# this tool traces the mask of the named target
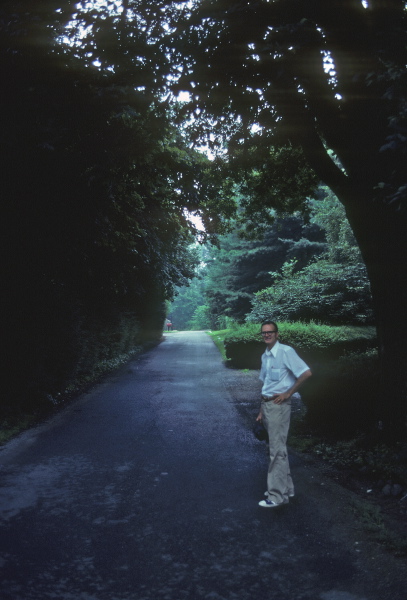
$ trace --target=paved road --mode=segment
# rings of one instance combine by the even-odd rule
[[[267,462],[265,446],[253,438],[246,416],[258,408],[245,399],[246,374],[225,368],[213,343],[205,333],[167,333],[165,341],[95,387],[46,424],[16,438],[0,451],[0,535],[0,600],[389,600],[405,600],[405,587],[386,572],[386,560],[358,543],[359,536],[337,488],[293,455],[293,473],[297,486],[297,497],[288,505],[275,510],[260,509],[257,504],[264,491]]]

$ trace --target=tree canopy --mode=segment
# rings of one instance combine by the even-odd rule
[[[6,242],[11,257],[5,277],[10,308],[30,290],[41,289],[38,298],[72,297],[66,290],[92,289],[91,297],[115,298],[123,308],[128,298],[170,297],[172,286],[191,274],[185,249],[191,227],[185,217],[185,209],[202,216],[208,235],[224,229],[228,219],[234,216],[233,181],[245,188],[242,218],[251,233],[275,211],[306,210],[305,198],[312,195],[320,181],[331,188],[343,204],[366,265],[370,281],[378,331],[383,391],[392,401],[379,407],[389,428],[404,430],[407,407],[407,336],[405,264],[407,260],[406,159],[406,6],[403,0],[259,0],[254,2],[208,0],[185,2],[135,0],[77,3],[46,0],[35,5],[27,0],[5,1],[0,8],[3,36],[0,48],[1,74],[4,81],[2,123]],[[220,151],[210,164],[191,150],[192,141]],[[175,103],[180,90],[189,94],[188,103]]]
[[[214,248],[211,252],[211,258],[208,262],[207,269],[206,299],[212,319],[213,328],[220,317],[228,317],[239,322],[244,322],[246,316],[250,311],[254,293],[264,288],[273,281],[272,271],[279,271],[286,261],[295,257],[297,262],[297,270],[303,268],[315,257],[324,251],[326,247],[323,230],[316,225],[306,224],[299,215],[276,218],[273,225],[269,227],[263,238],[258,240],[243,240],[235,231],[220,238],[220,249]]]
[[[321,187],[318,201],[308,201],[309,223],[298,214],[276,217],[272,226],[268,225],[267,233],[259,239],[242,239],[237,230],[219,237],[219,247],[203,247],[206,251],[198,270],[198,274],[188,286],[180,289],[170,309],[179,329],[226,328],[228,323],[249,321],[259,323],[265,320],[315,322],[331,325],[370,325],[374,323],[371,293],[365,265],[341,204],[328,188]]]
[[[214,209],[214,199],[221,195],[208,158],[194,150],[174,123],[170,105],[150,83],[147,91],[144,71],[128,73],[129,66],[120,62],[127,75],[119,78],[119,70],[107,55],[104,67],[87,63],[85,47],[62,43],[65,23],[74,21],[72,3],[63,3],[58,10],[52,2],[44,2],[33,9],[31,2],[2,3],[0,17],[4,28],[0,53],[0,70],[3,81],[1,135],[3,176],[1,180],[3,241],[7,259],[3,261],[4,309],[3,339],[8,357],[7,375],[2,382],[9,403],[59,391],[86,364],[124,352],[141,341],[159,337],[165,315],[164,301],[172,298],[175,286],[183,285],[193,276],[198,257],[190,248],[197,230],[187,215],[195,211],[205,221],[207,234],[222,227],[225,211]],[[127,30],[131,22],[116,17],[104,24],[103,13],[97,13],[105,33],[113,26]],[[139,52],[150,52],[148,34],[137,40]],[[24,376],[20,375],[21,361],[24,365]]]
[[[204,0],[193,4],[179,24],[171,41],[173,59],[181,72],[176,89],[189,91],[191,100],[189,109],[200,117],[195,129],[200,136],[219,131],[227,141],[231,164],[236,157],[246,157],[246,170],[250,173],[250,159],[263,154],[265,148],[287,146],[295,151],[300,148],[305,160],[320,180],[331,188],[343,204],[366,265],[372,292],[378,335],[383,395],[393,400],[380,404],[378,411],[391,431],[405,432],[407,409],[407,363],[405,306],[407,302],[405,267],[407,260],[406,107],[406,18],[406,3],[401,0],[345,0],[286,0],[247,2]],[[264,202],[276,203],[271,196],[265,194]],[[265,173],[272,172],[272,165],[265,164]]]

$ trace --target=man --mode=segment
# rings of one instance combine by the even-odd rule
[[[278,339],[279,335],[276,323],[268,321],[261,326],[261,334],[267,347],[262,356],[260,379],[263,382],[261,408],[256,420],[262,420],[269,436],[269,448],[270,462],[268,471],[266,499],[259,502],[260,507],[273,508],[289,502],[289,497],[294,497],[294,489],[289,466],[286,443],[290,423],[291,407],[291,398],[297,391],[304,381],[308,379],[312,374],[310,369],[291,347],[280,343]]]

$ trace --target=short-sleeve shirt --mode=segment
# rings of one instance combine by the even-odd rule
[[[261,369],[259,379],[263,382],[262,395],[269,397],[275,394],[283,393],[290,389],[295,382],[303,373],[309,369],[308,365],[301,359],[292,347],[282,344],[277,340],[271,350],[266,349],[261,358]],[[294,394],[293,397],[298,397],[298,394]]]

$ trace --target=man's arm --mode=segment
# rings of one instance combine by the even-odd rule
[[[294,384],[290,389],[285,392],[274,396],[273,403],[280,404],[287,400],[297,391],[304,381],[311,377],[312,373],[310,369],[308,369],[299,376]],[[260,406],[260,410],[258,416],[256,417],[256,421],[262,421],[262,412]]]
[[[309,377],[311,377],[312,373],[310,369],[308,369],[299,376],[296,380],[294,384],[290,389],[285,392],[280,394],[276,394],[273,400],[273,403],[280,404],[285,401],[289,399]]]

